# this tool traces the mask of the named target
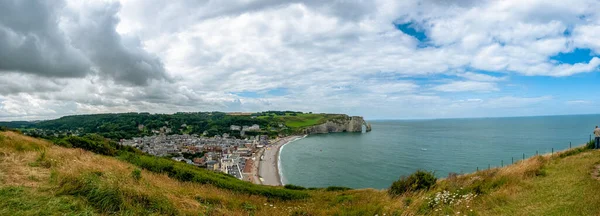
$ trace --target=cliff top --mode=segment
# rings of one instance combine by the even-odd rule
[[[197,112],[166,114],[134,113],[117,113],[82,115],[67,116],[56,119],[36,122],[0,122],[0,126],[30,130],[38,134],[37,128],[44,134],[79,134],[96,133],[111,139],[129,139],[133,137],[149,136],[161,131],[168,131],[173,134],[204,134],[208,136],[220,135],[227,133],[233,136],[242,136],[239,132],[232,131],[230,125],[243,126],[259,125],[259,129],[246,134],[252,135],[264,135],[275,136],[281,134],[287,135],[299,132],[303,128],[324,123],[329,120],[351,118],[344,114],[307,113],[290,111],[266,111],[268,112],[251,113]]]

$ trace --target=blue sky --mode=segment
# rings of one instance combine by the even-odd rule
[[[39,1],[10,1],[0,3],[0,12],[9,13],[14,19],[0,21],[0,54],[0,120],[24,120],[45,119],[76,114],[118,112],[173,113],[183,111],[240,111],[291,110],[361,115],[369,119],[415,119],[579,114],[597,113],[600,97],[595,92],[599,84],[600,50],[600,2],[592,0],[552,1],[432,1],[426,0],[396,1],[392,0],[360,1],[263,1],[228,0],[203,2],[178,0],[161,2],[138,0],[83,1],[61,0],[56,4]]]

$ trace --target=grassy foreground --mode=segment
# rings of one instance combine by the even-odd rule
[[[29,137],[13,132],[0,132],[0,215],[94,215],[98,214],[143,215],[596,215],[600,212],[600,194],[598,190],[600,186],[595,170],[600,161],[600,151],[577,149],[562,153],[534,157],[503,168],[497,168],[439,180],[431,190],[408,193],[398,196],[390,196],[386,191],[368,189],[331,191],[323,190],[301,190],[309,195],[301,199],[288,200],[271,198],[269,194],[240,192],[209,183],[181,181],[165,173],[156,173],[115,157],[99,155],[80,149],[60,147],[45,141]],[[282,191],[283,187],[270,187]]]

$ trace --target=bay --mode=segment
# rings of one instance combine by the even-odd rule
[[[514,117],[498,118],[415,120],[398,120],[370,121],[374,130],[368,133],[340,133],[312,135],[285,145],[280,152],[280,167],[284,183],[311,187],[344,186],[354,188],[370,188],[383,189],[403,175],[408,175],[418,169],[432,171],[439,177],[445,177],[450,173],[466,173],[485,168],[510,164],[512,159],[517,160],[534,155],[537,150],[540,154],[569,148],[569,141],[574,146],[581,145],[588,141],[595,125],[600,124],[600,115],[571,115],[565,116]]]

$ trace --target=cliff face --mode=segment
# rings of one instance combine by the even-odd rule
[[[366,125],[366,132],[371,131],[371,125],[367,123],[361,116],[346,116],[330,120],[322,124],[313,126],[306,128],[304,132],[307,134],[329,133],[342,132],[362,132],[362,125]]]

